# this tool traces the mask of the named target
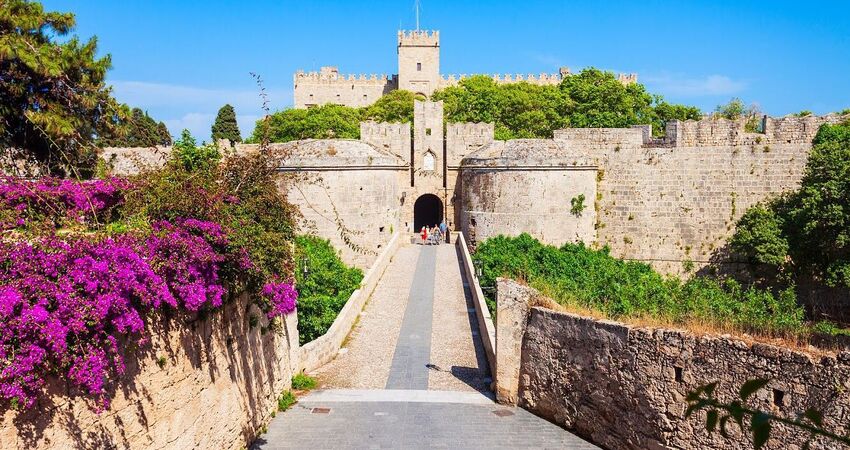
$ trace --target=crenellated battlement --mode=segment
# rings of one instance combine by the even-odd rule
[[[398,46],[418,46],[439,47],[439,31],[433,30],[398,30]]]
[[[636,73],[628,73],[630,74],[623,73],[619,73],[617,76],[618,81],[623,84],[626,85],[637,83],[638,77]]]
[[[338,84],[378,85],[385,85],[388,83],[397,83],[397,75],[375,74],[339,74],[338,70],[334,67],[323,67],[321,71],[317,72],[305,72],[301,69],[294,74],[294,80],[296,87],[300,83],[329,85]]]
[[[511,84],[521,82],[525,82],[534,85],[546,86],[547,85],[557,85],[567,76],[571,74],[570,69],[566,67],[562,67],[558,73],[522,74],[482,74],[490,77],[498,84]],[[457,85],[462,80],[475,75],[459,74],[440,75],[439,88],[443,88]],[[637,82],[637,74],[633,73],[629,74],[621,73],[617,75],[617,80],[624,85],[632,84]]]
[[[365,121],[360,123],[361,140],[369,140],[369,138],[379,136],[385,137],[402,136],[410,136],[410,123],[389,123],[370,121]]]
[[[448,123],[446,126],[446,137],[489,137],[491,140],[494,133],[494,123]]]
[[[730,120],[725,118],[709,117],[700,120],[672,121],[667,124],[665,137],[661,139],[654,139],[644,143],[648,146],[669,146],[676,147],[760,145],[764,146],[784,144],[806,144],[811,143],[821,125],[828,123],[838,123],[845,118],[834,113],[824,116],[810,116],[802,117],[790,116],[775,118],[764,116],[759,127],[761,131],[747,131],[747,119]]]

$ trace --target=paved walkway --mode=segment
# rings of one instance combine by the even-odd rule
[[[596,448],[562,429],[519,408],[504,407],[494,403],[489,388],[491,377],[478,332],[474,310],[455,245],[427,246],[406,245],[400,248],[375,289],[349,339],[333,361],[316,371],[320,389],[300,399],[298,404],[272,421],[268,433],[260,437],[252,448],[265,450],[284,448],[554,448],[587,449]]]

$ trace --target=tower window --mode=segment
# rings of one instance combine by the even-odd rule
[[[417,65],[417,71],[421,71],[422,65],[422,64],[418,62]]]
[[[436,158],[434,154],[430,150],[425,153],[423,160],[423,171],[434,171],[436,163]]]
[[[425,132],[427,136],[430,136],[431,134],[431,128],[426,128]]]

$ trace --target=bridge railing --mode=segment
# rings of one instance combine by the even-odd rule
[[[462,232],[457,232],[455,242],[462,256],[462,264],[471,293],[474,305],[480,335],[487,358],[491,373],[495,378],[496,370],[496,357],[495,353],[496,343],[496,331],[493,319],[486,304],[485,298],[464,236]]]

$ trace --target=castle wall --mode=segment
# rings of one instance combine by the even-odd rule
[[[527,232],[545,243],[559,245],[568,242],[592,242],[595,237],[596,212],[593,207],[593,200],[596,195],[596,167],[565,167],[544,169],[508,168],[464,168],[461,173],[461,190],[464,196],[459,216],[461,227],[472,245],[494,236],[501,235],[515,236]],[[576,214],[571,213],[571,200],[580,196],[584,196],[584,210]]]
[[[278,396],[290,387],[298,356],[297,316],[293,313],[286,317],[286,325],[281,332],[266,332],[264,315],[243,296],[204,318],[188,323],[177,317],[168,323],[149,324],[151,344],[127,355],[125,375],[118,377],[110,408],[98,415],[60,379],[51,379],[46,387],[51,397],[40,402],[31,410],[18,412],[8,409],[0,417],[0,442],[3,449],[53,448],[58,449],[120,448],[201,448],[230,449],[247,448],[276,410]],[[250,315],[262,318],[257,326],[250,326]]]
[[[328,104],[335,104],[353,107],[364,107],[372,104],[384,95],[398,88],[398,79],[396,75],[390,76],[373,74],[369,75],[340,75],[335,67],[325,67],[319,72],[312,72],[306,73],[302,71],[296,72],[294,76],[294,108],[305,108],[313,106]]]
[[[391,152],[405,162],[409,164],[411,160],[411,129],[409,123],[379,123],[370,121],[360,123],[360,140],[381,149]]]
[[[314,170],[299,171],[297,175],[290,173],[282,173],[281,184],[286,183],[289,201],[298,207],[303,217],[299,221],[300,232],[313,234],[329,240],[346,263],[367,270],[390,240],[394,231],[399,230],[400,194],[398,170],[347,170],[318,169]]]
[[[711,119],[672,123],[668,129],[668,146],[651,142],[638,146],[635,137],[628,135],[640,129],[623,130],[623,139],[611,139],[601,131],[593,146],[582,140],[574,141],[574,148],[584,148],[600,167],[597,204],[598,211],[597,240],[600,245],[609,245],[614,256],[645,261],[664,272],[683,273],[685,261],[692,261],[697,269],[713,260],[725,259],[724,249],[738,219],[752,205],[798,187],[805,167],[812,140],[821,124],[839,120],[834,116],[820,117],[765,119],[765,133],[744,133],[743,122]],[[566,134],[559,132],[556,139],[565,139]],[[585,137],[593,134],[595,130],[587,129]]]
[[[497,389],[501,392],[517,392],[519,405],[539,416],[565,427],[605,448],[624,449],[674,448],[683,449],[752,449],[752,434],[741,432],[735,424],[728,427],[729,437],[706,431],[704,411],[685,418],[687,393],[709,383],[718,382],[714,397],[725,403],[739,399],[738,391],[745,381],[758,378],[769,379],[768,385],[750,396],[749,405],[791,420],[810,408],[822,411],[824,428],[841,434],[850,417],[850,399],[845,391],[850,371],[847,353],[810,352],[715,335],[696,335],[686,331],[634,326],[531,306],[548,303],[537,291],[508,280],[498,282],[497,347]],[[771,439],[764,448],[801,448],[810,435],[772,421]],[[518,349],[506,348],[514,354],[501,354],[500,339],[519,342]],[[834,441],[815,439],[810,448],[840,448]],[[516,378],[501,376],[508,369],[515,370]]]

